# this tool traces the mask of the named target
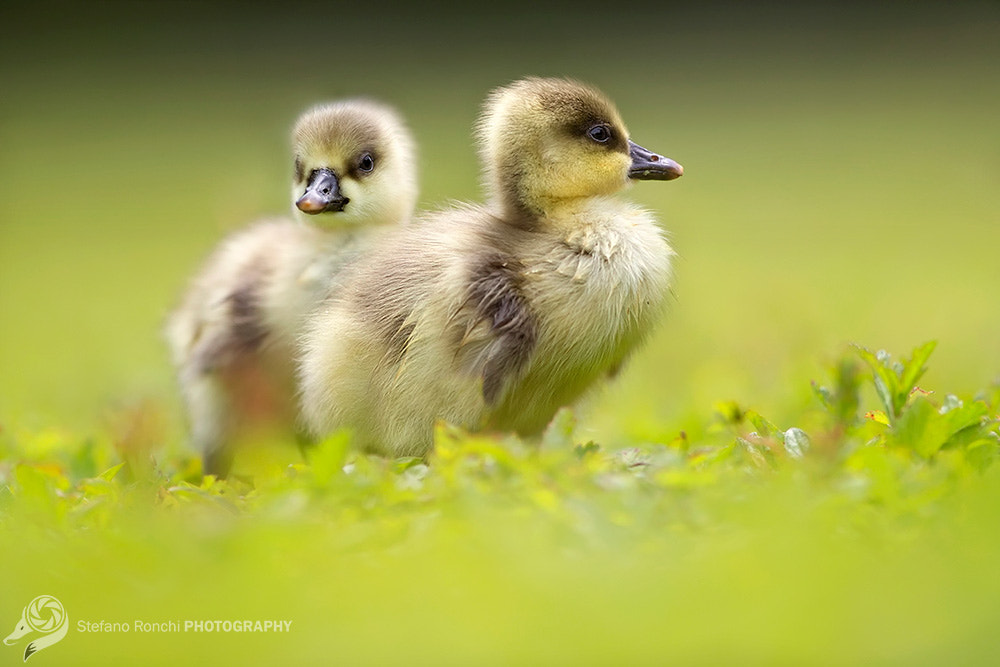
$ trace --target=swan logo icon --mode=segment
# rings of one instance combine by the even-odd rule
[[[30,642],[25,648],[24,657],[25,662],[35,653],[56,643],[64,638],[68,629],[69,619],[61,602],[53,596],[43,595],[35,598],[23,609],[21,617],[12,633],[4,639],[3,643],[8,646],[16,643],[22,638],[32,633],[41,633],[42,636]]]

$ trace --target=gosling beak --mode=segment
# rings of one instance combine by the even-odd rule
[[[644,180],[673,180],[683,175],[683,167],[675,161],[652,152],[629,140],[629,154],[632,160],[628,175],[629,179]]]
[[[341,194],[337,175],[332,170],[324,168],[314,171],[311,175],[304,194],[296,202],[297,208],[305,213],[313,215],[325,212],[342,212],[350,200]]]

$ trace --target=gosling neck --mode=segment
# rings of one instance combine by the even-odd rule
[[[611,195],[595,195],[584,197],[552,198],[538,199],[529,210],[535,227],[543,227],[559,235],[572,235],[584,227],[602,227],[607,220],[614,218],[623,205],[621,201]]]

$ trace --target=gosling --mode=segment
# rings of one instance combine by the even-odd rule
[[[295,392],[295,349],[305,317],[336,284],[338,274],[364,251],[377,227],[409,221],[417,195],[413,142],[405,125],[391,108],[368,100],[348,100],[313,108],[302,115],[293,130],[294,172],[292,187],[293,218],[261,221],[225,239],[195,277],[177,309],[168,318],[166,333],[189,418],[192,440],[202,455],[204,472],[224,476],[230,471],[236,443],[263,429],[293,431],[297,422]]]
[[[567,79],[527,78],[497,90],[488,98],[477,131],[488,201],[485,205],[459,205],[390,231],[365,260],[352,268],[341,290],[317,309],[306,326],[300,367],[302,415],[315,436],[348,427],[362,448],[389,456],[425,455],[432,446],[434,422],[439,419],[470,429],[513,431],[526,437],[542,431],[559,407],[570,404],[600,379],[616,372],[659,320],[670,282],[672,252],[651,213],[613,197],[632,180],[673,180],[684,173],[680,164],[633,143],[614,105],[599,90]]]

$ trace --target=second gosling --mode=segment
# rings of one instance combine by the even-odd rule
[[[293,132],[294,167],[292,198],[295,219],[278,219],[258,223],[227,237],[198,273],[179,306],[168,319],[166,332],[186,405],[194,444],[202,452],[204,472],[222,475],[229,473],[237,441],[260,427],[290,431],[297,427],[294,374],[296,343],[306,316],[336,284],[337,275],[364,252],[374,228],[409,221],[417,197],[413,142],[403,122],[391,108],[368,100],[348,100],[312,108],[300,117]]]
[[[651,213],[612,196],[634,179],[673,180],[684,172],[679,164],[633,143],[614,105],[599,90],[570,80],[529,78],[496,90],[488,99],[477,130],[489,199],[486,205],[460,205],[391,232],[365,261],[353,268],[345,286],[314,313],[305,330],[301,363],[302,413],[315,436],[347,426],[365,449],[392,456],[425,455],[432,445],[434,421],[442,419],[467,428],[509,430],[528,436],[542,430],[559,407],[572,403],[596,381],[617,371],[661,316],[671,275],[671,250]]]

